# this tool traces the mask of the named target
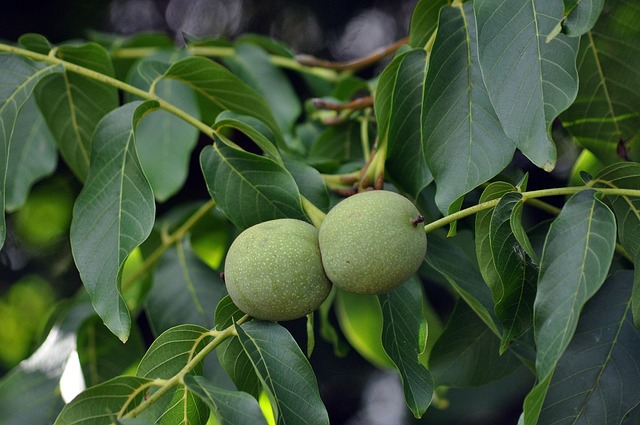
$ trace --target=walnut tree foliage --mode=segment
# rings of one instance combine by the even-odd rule
[[[14,43],[0,46],[0,247],[35,184],[63,165],[78,183],[68,237],[74,265],[84,286],[76,296],[60,307],[40,348],[0,380],[0,421],[4,424],[208,424],[328,424],[330,419],[315,377],[328,371],[312,369],[313,344],[332,344],[337,355],[352,347],[375,366],[398,371],[407,408],[418,419],[429,409],[446,408],[447,388],[471,388],[493,382],[524,368],[532,383],[520,408],[523,425],[564,423],[635,424],[639,420],[640,388],[640,58],[640,6],[635,0],[420,0],[414,10],[408,38],[360,60],[337,64],[293,53],[278,41],[255,35],[226,39],[189,40],[180,48],[163,34],[137,34],[129,38],[95,33],[87,40],[52,45],[43,35],[26,34]],[[309,346],[301,348],[285,325],[251,319],[237,308],[227,295],[220,274],[224,255],[234,235],[252,225],[278,218],[296,218],[318,226],[333,204],[352,193],[384,187],[410,198],[426,218],[427,252],[419,272],[396,290],[379,296],[359,296],[335,290],[318,310],[307,318]],[[87,388],[65,405],[59,391],[62,373],[72,352],[78,353]],[[189,199],[185,181],[195,174],[208,189],[208,199]],[[147,346],[142,344],[136,318],[142,315],[149,321],[154,340]],[[452,309],[440,308],[430,296],[435,286],[456,304]],[[174,201],[172,210],[159,215],[157,206]],[[571,172],[558,173],[560,163]]]

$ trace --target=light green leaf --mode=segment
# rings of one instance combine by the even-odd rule
[[[630,310],[630,299],[633,278],[631,271],[621,271],[609,278],[600,291],[586,305],[577,326],[575,335],[570,344],[558,363],[540,415],[539,423],[570,424],[583,423],[604,424],[620,424],[631,410],[640,403],[640,361],[637,355],[640,351],[640,332],[634,326]]]
[[[425,47],[438,27],[438,19],[441,7],[448,4],[448,0],[419,0],[413,11],[410,25],[409,38],[409,43],[412,47],[421,48]]]
[[[482,72],[489,96],[506,134],[533,163],[547,170],[553,169],[556,163],[556,149],[549,132],[553,120],[574,101],[577,92],[578,78],[575,63],[579,40],[560,33],[548,43],[546,38],[558,24],[563,15],[562,0],[480,0],[474,2],[478,31],[478,50]]]
[[[214,311],[217,304],[226,294],[224,283],[219,279],[219,274],[209,267],[198,258],[187,243],[179,240],[176,245],[165,252],[156,267],[153,278],[152,286],[147,295],[145,305],[148,318],[155,334],[159,334],[174,326],[185,324],[195,324],[208,328],[212,328],[214,323]]]
[[[203,400],[209,407],[215,415],[219,423],[225,425],[267,425],[267,421],[264,416],[256,399],[245,392],[224,390],[215,386],[202,377],[194,376],[186,376],[185,381],[187,388]]]
[[[618,229],[618,237],[621,244],[633,260],[635,271],[635,281],[632,307],[635,323],[640,329],[640,198],[625,196],[607,196],[604,200],[612,209],[616,217]],[[622,189],[640,189],[640,164],[631,162],[624,162],[612,165],[601,170],[594,178],[593,184],[597,187],[604,187]]]
[[[57,154],[55,141],[44,120],[37,106],[35,99],[32,95],[25,103],[19,113],[11,139],[8,157],[5,189],[6,193],[5,207],[7,211],[15,210],[24,203],[30,190],[34,183],[53,172],[57,164]]]
[[[144,378],[159,379],[169,379],[181,371],[202,349],[211,339],[207,329],[194,325],[180,325],[166,331],[155,340],[139,364],[136,375]],[[144,417],[152,418],[162,424],[205,424],[209,416],[209,412],[203,401],[195,397],[193,393],[181,384],[173,391],[169,392],[161,397],[148,409],[143,413]],[[191,369],[190,374],[201,375],[203,371],[202,362]]]
[[[515,146],[506,135],[495,112],[483,80],[478,57],[478,42],[475,19],[471,2],[457,7],[445,7],[441,9],[438,33],[429,60],[429,67],[424,85],[422,124],[422,140],[425,158],[437,184],[436,203],[442,212],[446,212],[454,201],[477,186],[495,176],[509,164],[515,151]]]
[[[260,394],[261,384],[248,356],[245,352],[238,338],[230,338],[221,343],[219,347],[215,350],[220,363],[236,386],[238,390],[248,393],[257,398]],[[233,302],[228,295],[218,303],[215,314],[216,330],[222,330],[232,325],[245,315]]]
[[[510,223],[513,210],[515,206],[522,202],[522,193],[513,192],[504,195],[493,211],[490,224],[490,245],[499,284],[493,294],[496,315],[500,321],[503,329],[500,353],[504,352],[512,341],[516,340],[531,328],[533,317],[533,304],[536,292],[537,269],[529,261],[526,253],[520,245],[512,232]]]
[[[640,51],[637,47],[640,40],[640,14],[635,1],[621,0],[608,0],[601,15],[594,28],[583,36],[578,56],[578,65],[580,84],[577,98],[573,104],[561,117],[563,125],[577,140],[583,146],[595,154],[605,164],[621,160],[617,146],[637,134],[640,128],[640,88],[637,83],[640,78]]]
[[[570,10],[565,12],[567,15],[563,27],[565,33],[570,36],[574,37],[578,37],[586,33],[593,28],[605,4],[605,0],[564,0],[566,7],[568,3],[573,3]]]
[[[423,108],[423,90],[426,67],[426,53],[421,50],[412,50],[397,57],[386,67],[379,79],[375,97],[375,107],[376,117],[379,129],[378,134],[380,144],[387,143],[387,160],[385,164],[385,169],[398,186],[410,193],[412,197],[416,197],[424,187],[428,185],[433,179],[425,160],[421,141],[422,135],[421,116]]]
[[[419,356],[425,349],[427,325],[423,310],[423,296],[421,284],[417,279],[412,278],[392,292],[378,296],[383,314],[383,321],[382,340],[385,350],[395,364],[400,374],[406,403],[416,418],[421,417],[431,403],[433,392],[433,383],[430,373],[419,361]]]
[[[224,60],[234,74],[241,78],[266,100],[280,129],[284,133],[290,133],[302,110],[299,99],[294,90],[292,85],[284,71],[274,65],[266,51],[257,45],[246,42],[236,43],[235,55]]]
[[[119,376],[102,384],[89,388],[77,396],[73,401],[66,405],[53,425],[111,425],[114,417],[119,417],[143,402],[146,392],[140,390],[141,386],[148,384],[151,380],[138,377],[128,376]]]
[[[37,83],[48,74],[61,71],[61,67],[36,63],[17,56],[6,54],[0,54],[0,102],[0,250],[4,244],[6,233],[5,211],[7,174],[9,167],[8,163],[11,150],[12,136],[14,132],[20,110],[31,95]]]
[[[152,191],[139,163],[135,148],[135,127],[144,114],[158,106],[155,102],[129,103],[113,111],[102,120],[96,129],[91,156],[91,169],[84,187],[76,200],[70,234],[73,256],[83,282],[92,300],[94,307],[109,329],[122,340],[126,342],[130,327],[130,314],[119,291],[122,268],[127,256],[150,235],[155,215],[155,206]]]
[[[436,342],[431,352],[429,363],[429,369],[432,373],[435,385],[439,386],[462,387],[476,387],[497,380],[510,374],[521,364],[517,358],[508,351],[502,355],[497,354],[500,341],[465,302],[459,300],[443,333]]]
[[[202,150],[200,161],[210,195],[217,202],[218,206],[237,227],[246,228],[264,221],[280,218],[287,218],[304,219],[298,188],[292,176],[282,165],[271,159],[231,148],[221,143],[216,143]]]
[[[209,105],[215,109],[230,110],[239,114],[252,116],[264,122],[280,137],[279,127],[266,101],[248,85],[221,65],[206,58],[200,57],[192,57],[175,62],[166,72],[164,77],[179,80],[193,88],[200,97]]]
[[[44,116],[49,128],[54,136],[63,159],[81,181],[85,180],[89,172],[91,153],[92,136],[100,120],[110,111],[116,108],[119,103],[117,89],[90,78],[69,72],[52,74],[38,85],[35,92],[38,105]],[[110,77],[114,77],[114,70],[108,53],[96,43],[89,43],[76,46],[67,45],[59,47],[56,52],[58,58],[82,66]]]
[[[63,311],[53,325],[42,345],[27,359],[22,362],[0,379],[0,416],[3,425],[46,424],[52,423],[65,404],[60,393],[60,380],[72,353],[76,348],[76,337],[78,329],[87,318],[95,312],[88,301],[76,304]]]
[[[141,120],[136,131],[136,145],[141,165],[153,189],[156,198],[161,202],[165,201],[181,189],[187,177],[191,153],[197,142],[199,134],[198,129],[176,116],[164,110],[159,109],[150,113]],[[141,61],[133,67],[129,75],[128,79],[131,84],[145,91],[150,90],[152,85],[155,94],[195,118],[200,119],[199,106],[196,95],[192,89],[178,81],[165,79],[159,80],[170,65],[153,61]]]
[[[240,327],[236,327],[239,339],[242,345],[263,385],[263,389],[268,393],[278,425],[329,425],[329,418],[326,409],[320,397],[316,378],[310,365],[293,338],[286,329],[273,322],[249,322]]]

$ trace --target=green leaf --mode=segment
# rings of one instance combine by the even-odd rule
[[[346,356],[349,351],[350,347],[343,337],[338,331],[330,319],[330,314],[337,292],[337,288],[333,286],[328,296],[318,309],[318,313],[320,318],[319,327],[321,337],[333,346],[334,355],[340,358]]]
[[[494,312],[494,305],[491,294],[483,279],[478,267],[476,258],[470,259],[462,249],[462,245],[474,246],[464,233],[459,234],[455,237],[446,239],[435,233],[430,233],[428,239],[428,250],[425,258],[427,263],[445,278],[455,290],[469,305],[489,328],[498,334],[497,319]]]
[[[517,205],[522,203],[522,193],[513,192],[504,195],[493,211],[490,224],[490,243],[493,260],[497,272],[499,285],[495,289],[493,293],[496,314],[502,325],[503,331],[500,352],[504,352],[512,341],[516,340],[531,328],[533,317],[533,304],[536,292],[537,268],[530,263],[524,250],[518,242],[511,229],[511,217],[514,209]]]
[[[185,383],[189,390],[202,399],[209,407],[215,415],[220,424],[239,425],[267,425],[267,421],[264,416],[256,399],[245,392],[224,390],[215,386],[202,377],[194,376],[186,376]]]
[[[513,207],[510,222],[511,230],[516,240],[535,264],[539,264],[540,261],[523,226],[522,217],[525,201],[519,201]]]
[[[151,231],[155,215],[155,206],[152,191],[137,159],[134,129],[143,115],[158,106],[155,102],[127,104],[111,112],[101,121],[96,130],[91,155],[91,169],[84,187],[76,200],[70,234],[73,256],[83,282],[92,300],[94,307],[109,329],[122,340],[126,342],[130,327],[130,314],[119,291],[119,284],[123,265],[128,255],[147,238]]]
[[[136,375],[144,378],[159,379],[169,379],[180,372],[206,345],[212,339],[208,330],[196,325],[180,325],[166,331],[155,340],[139,364]],[[160,423],[165,424],[183,423],[188,424],[205,424],[209,416],[209,412],[203,401],[196,397],[186,387],[179,385],[175,390],[169,392],[161,397],[144,413],[145,417],[151,417],[156,420],[161,419]],[[193,367],[189,373],[199,375],[204,372],[201,361]]]
[[[136,327],[133,328],[129,339],[125,345],[109,331],[102,323],[99,317],[93,316],[82,325],[78,331],[77,340],[77,350],[84,377],[84,381],[87,386],[93,386],[125,373],[131,366],[136,365],[144,355],[145,347],[141,336]]]
[[[379,128],[378,135],[380,144],[387,143],[387,160],[385,164],[385,169],[397,185],[410,193],[412,197],[416,197],[433,179],[425,161],[421,138],[421,121],[424,79],[426,68],[426,56],[423,50],[412,50],[397,57],[386,67],[379,79],[375,97],[375,107],[376,117]]]
[[[280,129],[285,133],[290,133],[302,110],[299,99],[295,92],[291,83],[284,72],[273,64],[266,51],[257,45],[246,42],[236,44],[234,56],[225,59],[224,63],[228,65],[232,72],[243,80],[266,100]]]
[[[145,306],[153,331],[157,335],[174,326],[182,324],[195,324],[208,328],[212,328],[214,323],[214,311],[217,304],[226,294],[226,289],[218,274],[199,259],[188,244],[183,241],[178,241],[176,245],[165,252],[157,265],[154,273],[152,286],[147,295]]]
[[[217,202],[218,206],[238,228],[247,228],[263,221],[281,218],[289,218],[304,219],[298,188],[292,176],[282,165],[271,159],[231,148],[221,143],[216,143],[212,146],[207,146],[202,152],[200,158],[201,165],[210,195]]]
[[[534,306],[534,323],[536,331],[536,344],[538,351],[536,370],[538,377],[542,379],[551,373],[574,333],[580,312],[585,302],[596,293],[606,278],[614,251],[616,238],[616,227],[614,215],[595,195],[594,190],[580,192],[569,199],[551,226],[545,242],[540,268],[537,293]]]
[[[8,156],[5,189],[6,203],[5,207],[7,211],[12,211],[23,205],[33,184],[44,177],[53,173],[57,164],[57,155],[55,142],[37,106],[35,99],[32,95],[24,104],[18,115],[11,139]]]
[[[279,425],[313,424],[329,424],[329,418],[325,407],[320,397],[316,379],[312,369],[304,355],[293,338],[286,329],[273,322],[249,322],[240,327],[236,327],[239,339],[255,370],[268,394]]]
[[[46,75],[61,70],[60,66],[45,65],[27,60],[17,56],[6,54],[0,54],[0,104],[0,226],[0,250],[4,244],[6,233],[5,211],[7,174],[9,167],[8,163],[11,150],[12,136],[15,130],[20,110],[31,95],[37,83]]]
[[[632,307],[635,323],[640,329],[640,198],[625,196],[606,196],[605,201],[611,207],[616,217],[619,239],[621,244],[633,260],[635,271],[635,281]],[[601,170],[594,178],[593,184],[597,187],[605,187],[617,189],[640,189],[640,163],[625,162],[612,165]]]
[[[433,347],[429,361],[429,369],[432,373],[435,385],[439,386],[462,387],[471,387],[480,386],[507,376],[511,373],[522,363],[508,351],[502,355],[498,354],[500,340],[496,336],[465,302],[459,300],[444,331]]]
[[[48,424],[52,423],[64,405],[60,390],[60,380],[71,355],[76,348],[76,336],[78,329],[87,318],[95,312],[89,302],[80,302],[64,311],[54,323],[48,335],[42,344],[32,355],[10,371],[0,381],[0,415],[3,425]]]
[[[100,120],[110,111],[116,108],[119,103],[117,89],[90,78],[69,72],[52,74],[37,86],[35,93],[38,104],[55,139],[63,159],[81,181],[85,180],[89,172],[91,153],[92,136]],[[108,53],[96,43],[88,43],[77,46],[68,45],[59,47],[56,52],[57,57],[71,63],[76,64],[110,77],[114,77],[114,70]]]
[[[421,48],[425,47],[438,27],[438,18],[441,7],[447,5],[449,1],[443,0],[420,0],[415,7],[411,19],[409,35],[409,43],[412,47]]]
[[[583,146],[591,151],[602,161],[607,164],[621,159],[617,151],[618,144],[636,135],[640,129],[640,88],[636,83],[640,78],[640,52],[636,47],[640,37],[640,29],[639,16],[635,2],[623,0],[608,0],[601,15],[594,28],[583,37],[578,55],[578,67],[580,83],[577,99],[573,104],[561,117],[563,125],[577,140]]]
[[[119,376],[102,384],[90,388],[84,391],[68,404],[64,408],[53,425],[111,425],[114,417],[120,417],[128,411],[136,407],[144,401],[145,391],[140,391],[141,387],[148,384],[151,380],[132,376]]]
[[[442,212],[446,212],[454,201],[477,186],[495,176],[509,164],[515,151],[515,146],[506,135],[494,110],[483,79],[478,58],[478,41],[475,20],[471,2],[457,7],[442,7],[440,15],[439,28],[431,54],[424,88],[422,122],[422,140],[425,158],[437,184],[436,202]]]
[[[539,423],[577,423],[620,424],[631,410],[640,403],[640,362],[637,355],[640,351],[640,332],[634,326],[630,312],[630,299],[633,278],[630,270],[617,273],[607,280],[600,291],[586,305],[577,326],[575,335],[563,356],[558,363],[540,415]]]
[[[493,294],[498,292],[498,288],[500,285],[500,280],[491,249],[491,238],[490,227],[492,215],[495,208],[493,208],[477,212],[475,219],[475,240],[476,254],[480,271],[485,282]],[[514,186],[509,183],[500,181],[489,184],[480,197],[479,203],[501,198],[508,193],[517,190]]]
[[[18,42],[22,47],[28,50],[42,54],[48,54],[53,47],[49,41],[42,35],[34,33],[29,33],[19,36]]]
[[[239,131],[249,138],[268,157],[279,163],[282,163],[281,156],[277,148],[277,139],[275,134],[261,121],[255,118],[244,115],[239,115],[231,111],[224,111],[218,115],[212,128],[219,134],[229,129]],[[231,147],[238,147],[235,144],[220,136],[221,141]]]
[[[307,162],[323,171],[332,171],[338,168],[338,166],[346,162],[353,161],[360,161],[363,157],[359,130],[359,126],[352,122],[342,125],[329,127],[322,132],[310,149]]]
[[[574,101],[577,92],[578,78],[575,63],[579,40],[560,33],[548,43],[546,38],[556,27],[563,15],[562,1],[556,0],[479,0],[474,3],[478,29],[478,50],[482,72],[489,96],[506,134],[533,163],[547,170],[553,169],[556,163],[556,149],[549,132],[553,120]]]
[[[423,296],[421,284],[417,279],[413,278],[391,292],[378,296],[383,314],[383,321],[382,340],[385,350],[395,364],[401,376],[405,400],[410,409],[416,418],[421,417],[429,406],[431,402],[433,393],[433,381],[428,371],[419,361],[419,356],[425,348],[427,329],[427,323],[423,311]]]
[[[191,153],[197,142],[199,134],[198,129],[176,116],[164,110],[159,109],[150,113],[140,122],[136,131],[136,146],[141,164],[157,199],[161,202],[165,201],[181,189],[187,177]],[[152,85],[155,94],[195,118],[200,119],[199,105],[194,91],[180,82],[173,80],[159,80],[170,65],[153,61],[142,61],[135,65],[129,75],[128,79],[131,84],[145,91],[150,90]]]
[[[326,185],[320,173],[314,168],[302,161],[283,155],[284,166],[290,172],[296,183],[302,196],[306,198],[317,207],[324,212],[328,212],[330,208],[330,200]]]
[[[588,32],[592,29],[604,7],[605,0],[577,0],[566,17],[563,27],[564,32],[568,35],[574,37],[578,37]],[[565,6],[569,1],[571,0],[565,0]]]
[[[261,384],[248,356],[245,352],[238,338],[230,338],[221,343],[215,351],[221,365],[225,370],[237,388],[238,390],[248,393],[257,398],[260,394]],[[233,302],[229,296],[225,296],[219,303],[216,309],[215,320],[217,330],[222,330],[232,325],[245,315]]]
[[[198,94],[210,107],[217,109],[230,110],[239,114],[252,116],[264,122],[273,130],[275,134],[280,135],[279,128],[270,108],[262,96],[257,93],[248,85],[221,65],[203,57],[190,57],[174,63],[166,72],[164,77],[181,81],[194,89]]]

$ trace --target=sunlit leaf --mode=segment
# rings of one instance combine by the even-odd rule
[[[128,338],[130,326],[130,314],[119,291],[119,282],[123,265],[128,255],[147,238],[152,229],[155,213],[153,194],[139,163],[135,148],[135,127],[144,114],[158,105],[154,102],[140,103],[128,103],[112,112],[101,121],[95,133],[91,159],[91,170],[84,187],[76,200],[71,228],[71,244],[75,261],[85,286],[91,297],[94,307],[109,329],[124,342]]]
[[[548,132],[553,120],[574,101],[578,87],[578,77],[575,63],[579,40],[560,33],[547,43],[547,37],[557,26],[563,15],[563,6],[561,0],[480,0],[473,3],[478,27],[478,51],[482,73],[492,103],[506,134],[533,163],[547,170],[553,169],[556,163],[556,148]]]
[[[328,414],[320,396],[315,375],[306,358],[292,337],[284,327],[272,322],[249,322],[240,327],[236,327],[240,341],[264,387],[268,393],[278,425],[293,425],[300,424],[311,425],[329,424]]]
[[[478,42],[475,18],[471,2],[457,7],[443,7],[440,14],[439,29],[429,61],[429,66],[424,87],[422,122],[422,139],[425,159],[435,179],[437,187],[436,201],[441,211],[447,212],[451,204],[458,198],[496,175],[509,164],[515,151],[515,146],[506,135],[495,112],[485,85],[478,58]]]
[[[100,120],[110,111],[116,108],[119,102],[117,89],[90,78],[70,72],[52,74],[38,85],[35,93],[38,104],[52,133],[55,138],[62,157],[78,178],[84,181],[89,173],[91,154],[92,136]],[[115,76],[109,55],[102,47],[94,43],[75,46],[67,45],[59,47],[56,51],[56,57],[110,77]]]

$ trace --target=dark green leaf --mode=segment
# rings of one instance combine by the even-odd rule
[[[497,319],[494,313],[494,305],[491,294],[481,275],[475,258],[470,259],[461,247],[462,243],[473,246],[465,234],[460,234],[453,238],[445,239],[435,233],[430,233],[428,237],[428,247],[425,259],[428,264],[445,277],[455,290],[469,305],[489,328],[498,334]]]
[[[136,146],[142,167],[153,189],[156,198],[161,202],[166,200],[178,191],[184,185],[188,172],[191,153],[198,139],[199,131],[195,127],[167,111],[158,109],[149,114],[140,122],[136,131]],[[199,107],[196,95],[192,89],[175,80],[159,80],[170,65],[153,61],[140,61],[132,70],[129,76],[130,83],[143,90],[150,90],[152,85],[155,94],[195,118],[200,119]]]
[[[110,111],[116,108],[119,102],[117,89],[90,78],[69,72],[52,74],[36,87],[36,99],[50,129],[55,138],[62,157],[79,179],[85,181],[89,172],[91,153],[92,136],[100,120]],[[60,46],[55,53],[61,59],[76,64],[110,77],[114,77],[114,70],[108,53],[100,46],[92,42],[77,46]]]
[[[605,0],[576,0],[574,6],[569,12],[563,25],[565,34],[574,37],[578,37],[586,33],[593,28],[605,4]],[[569,0],[565,0],[566,4]]]
[[[500,352],[504,352],[512,341],[517,339],[531,328],[533,317],[533,304],[536,292],[537,269],[529,262],[526,252],[521,246],[512,232],[510,223],[513,210],[515,206],[522,203],[522,193],[514,192],[504,195],[494,210],[491,218],[490,229],[490,243],[493,260],[497,272],[499,285],[493,290],[493,298],[495,302],[495,312],[502,325],[503,331]]]
[[[86,386],[93,386],[125,373],[130,367],[136,364],[143,357],[145,349],[144,343],[136,327],[132,329],[129,339],[125,345],[105,327],[99,317],[93,316],[82,325],[78,332],[77,339],[77,350]]]
[[[291,83],[285,73],[279,68],[274,65],[265,51],[256,45],[248,43],[238,43],[235,49],[236,54],[232,57],[226,58],[225,62],[234,74],[240,77],[266,100],[280,129],[285,133],[291,132],[292,128],[301,112],[302,108]]]
[[[634,326],[630,310],[630,299],[633,277],[630,271],[618,272],[607,280],[600,291],[586,305],[577,326],[575,335],[570,344],[558,363],[540,415],[539,423],[570,424],[584,423],[603,424],[620,424],[631,410],[640,403],[640,361],[637,355],[640,351],[640,332]]]
[[[115,417],[119,417],[140,404],[144,401],[145,391],[140,391],[140,387],[149,383],[149,379],[130,376],[120,376],[102,384],[85,390],[70,403],[66,405],[53,425],[110,425]]]
[[[9,150],[5,187],[6,193],[5,207],[7,211],[15,210],[24,203],[33,184],[42,178],[51,174],[55,169],[57,162],[57,155],[55,141],[46,125],[33,96],[25,102],[19,113],[11,139]]]
[[[226,340],[215,350],[221,365],[225,370],[237,388],[239,390],[250,394],[257,398],[262,387],[249,358],[245,352],[238,338],[231,338]],[[215,314],[216,330],[222,330],[232,325],[245,315],[233,302],[228,295],[218,303]]]
[[[402,380],[405,401],[416,418],[421,417],[430,405],[433,393],[433,382],[431,376],[427,370],[419,361],[419,356],[425,348],[427,329],[427,323],[423,311],[423,296],[421,284],[417,279],[413,278],[391,292],[378,296],[383,314],[383,323],[382,340],[385,350],[395,364]]]
[[[255,143],[260,150],[268,157],[279,163],[282,163],[280,153],[277,148],[277,139],[275,134],[261,121],[255,118],[244,115],[239,115],[231,111],[224,111],[218,115],[212,128],[220,134],[226,130],[231,129],[241,132]],[[235,146],[224,138],[219,139],[233,148]]]
[[[157,106],[155,102],[130,103],[113,111],[102,120],[96,129],[91,156],[91,169],[84,187],[76,200],[71,228],[71,244],[75,261],[85,286],[91,297],[94,307],[109,329],[122,340],[126,342],[130,327],[130,314],[119,291],[119,284],[122,268],[127,256],[150,235],[155,215],[155,206],[152,191],[137,159],[134,130],[136,125],[143,115]]]
[[[523,226],[522,219],[522,215],[524,207],[524,202],[520,201],[514,205],[511,216],[510,223],[511,229],[517,241],[535,264],[539,264],[540,262],[539,258],[533,247],[529,238]]]
[[[174,248],[170,248],[162,257],[156,267],[153,279],[153,285],[146,298],[146,309],[152,328],[157,335],[174,326],[182,324],[195,324],[208,328],[212,328],[214,323],[214,311],[217,304],[226,294],[224,283],[219,279],[219,274],[202,262],[185,242],[179,241]]]
[[[181,60],[171,65],[165,74],[165,78],[170,78],[180,80],[195,90],[207,104],[216,109],[227,109],[242,115],[248,115],[256,118],[266,123],[276,134],[280,135],[277,123],[268,105],[263,98],[249,86],[221,65],[203,57],[194,57]]]
[[[6,54],[0,54],[0,175],[0,250],[4,244],[6,233],[5,211],[6,193],[5,185],[7,178],[9,157],[11,150],[12,137],[17,121],[20,110],[31,95],[37,83],[46,75],[61,70],[60,66],[45,65],[27,60],[17,56]]]
[[[209,192],[220,208],[234,224],[241,228],[247,228],[263,221],[286,217],[300,219],[304,219],[298,188],[292,176],[282,165],[271,159],[231,148],[221,143],[217,143],[202,150],[200,161]]]
[[[184,378],[186,386],[209,406],[221,425],[267,425],[267,421],[264,416],[256,399],[247,393],[236,391],[230,391],[219,388],[215,386],[203,378],[196,376],[188,376]]]
[[[362,147],[360,139],[359,126],[351,122],[344,125],[336,126],[331,126],[323,131],[312,146],[309,153],[308,163],[321,169],[321,171],[328,170],[333,170],[343,163],[350,161],[355,161],[363,159]]]
[[[432,349],[429,362],[429,369],[432,373],[435,385],[442,385],[454,387],[476,387],[503,378],[515,370],[520,364],[517,358],[509,352],[499,355],[500,340],[479,318],[475,312],[464,302],[459,300],[444,331]]]
[[[330,205],[329,196],[326,185],[320,173],[314,168],[308,165],[304,162],[287,156],[283,156],[284,165],[293,177],[298,187],[301,194],[322,211],[328,212]]]
[[[315,376],[309,363],[293,338],[286,329],[273,322],[249,322],[237,328],[238,336],[244,350],[250,359],[253,366],[269,396],[278,425],[315,424],[329,424],[328,414],[320,396]]]
[[[19,37],[18,42],[22,47],[28,50],[47,55],[53,47],[49,41],[42,35],[34,33],[27,33]]]
[[[320,321],[319,326],[321,335],[324,340],[332,344],[335,356],[337,357],[344,357],[348,353],[350,348],[349,345],[338,331],[330,319],[330,313],[337,291],[337,289],[334,285],[329,295],[317,310],[320,317]]]
[[[421,50],[413,50],[396,57],[385,69],[380,77],[375,97],[375,109],[378,126],[379,143],[387,143],[387,161],[384,166],[386,170],[397,185],[410,193],[412,197],[416,197],[422,189],[430,183],[433,178],[426,164],[421,139],[421,117],[423,109],[423,90],[426,67],[426,53]]]
[[[30,357],[19,364],[0,380],[0,418],[3,425],[48,424],[52,423],[64,405],[60,390],[60,380],[71,355],[76,348],[76,334],[78,329],[88,316],[95,312],[88,301],[71,307],[60,316],[56,321],[44,342]]]
[[[422,123],[422,139],[425,159],[435,179],[437,187],[436,201],[441,211],[446,212],[451,204],[458,198],[496,175],[510,163],[516,147],[505,134],[492,105],[484,83],[478,58],[478,42],[475,19],[471,2],[457,7],[443,7],[440,14],[439,29],[429,61],[429,66],[424,87]]]
[[[547,37],[556,27],[563,15],[562,2],[542,0],[480,0],[474,2],[478,31],[478,50],[483,76],[493,105],[506,134],[533,163],[547,170],[553,169],[556,163],[556,148],[548,132],[553,120],[574,101],[577,92],[578,78],[575,63],[579,39],[560,34],[547,43]]]
[[[562,116],[563,125],[576,138],[578,142],[596,155],[603,163],[610,163],[621,159],[617,151],[618,144],[637,134],[640,129],[640,88],[636,83],[640,78],[640,51],[637,47],[640,36],[640,15],[634,1],[622,0],[608,0],[601,15],[594,28],[583,37],[578,55],[578,67],[580,82],[578,96],[573,104]]]
[[[440,8],[448,4],[447,0],[419,0],[413,12],[410,26],[409,43],[412,46],[418,48],[424,48],[437,29]]]

